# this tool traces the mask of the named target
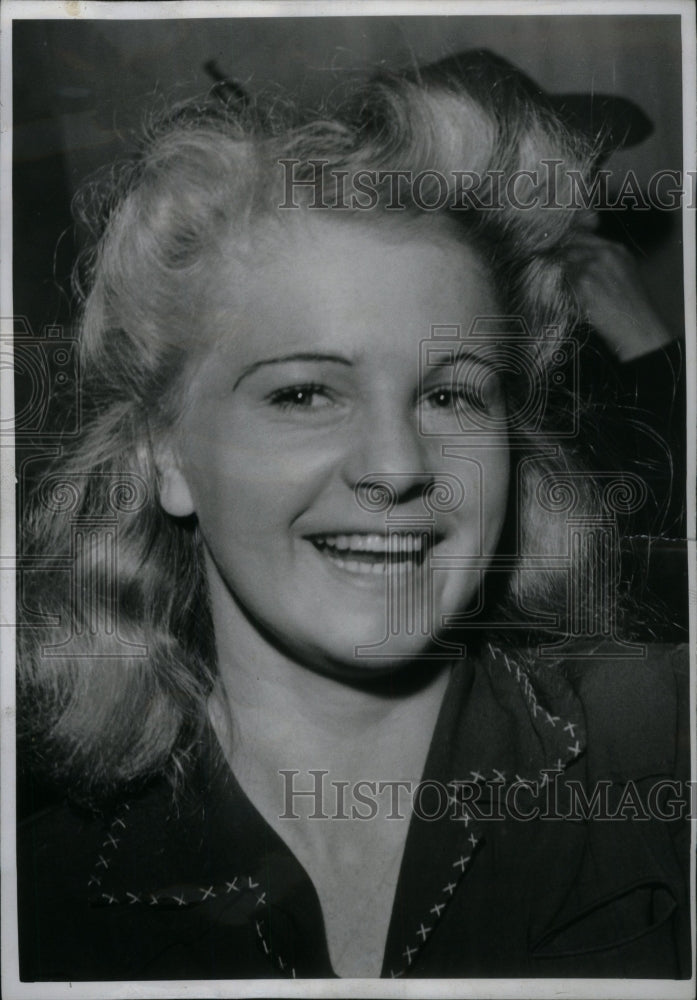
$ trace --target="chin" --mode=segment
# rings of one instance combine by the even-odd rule
[[[462,654],[462,649],[458,645],[421,636],[396,634],[390,636],[382,641],[371,639],[332,650],[315,651],[315,655],[302,657],[306,665],[317,672],[350,683],[369,682],[400,674],[411,675],[421,671],[427,677]]]

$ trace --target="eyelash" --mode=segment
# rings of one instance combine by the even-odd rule
[[[486,398],[468,386],[453,387],[451,383],[431,389],[425,398],[434,401],[439,395],[448,397],[448,402],[436,407],[442,409],[461,407],[475,408],[481,412],[487,412],[490,405]]]
[[[310,402],[313,397],[321,397],[331,403],[330,393],[326,387],[317,383],[303,383],[278,389],[268,397],[270,403],[282,410],[303,409],[313,409]],[[303,393],[307,401],[300,399]]]
[[[326,386],[316,382],[309,382],[285,387],[271,393],[268,398],[269,403],[282,411],[322,409],[333,402],[332,394]],[[481,412],[487,412],[490,405],[486,398],[483,398],[472,389],[466,386],[455,388],[450,383],[434,388],[423,396],[425,402],[431,401],[435,408],[444,410],[459,407],[475,408]],[[321,406],[313,406],[312,401],[320,397],[325,403]],[[435,402],[439,395],[448,398],[439,404]]]

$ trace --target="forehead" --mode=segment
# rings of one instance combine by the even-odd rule
[[[464,333],[478,315],[494,315],[500,310],[491,275],[482,254],[430,220],[416,224],[399,221],[339,219],[304,211],[261,229],[242,259],[235,239],[229,236],[213,263],[210,275],[210,292],[202,319],[218,345],[245,351],[268,342],[300,347],[313,338],[341,343],[345,349],[406,344],[430,335],[433,325],[460,325]]]

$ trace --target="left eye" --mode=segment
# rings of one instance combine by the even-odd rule
[[[268,398],[271,404],[283,410],[301,409],[308,410],[322,409],[331,405],[332,401],[329,390],[324,386],[318,384],[310,383],[285,387],[270,394]]]
[[[434,410],[475,409],[482,411],[487,410],[487,401],[481,398],[479,393],[468,387],[462,386],[454,389],[450,386],[442,386],[431,391],[424,399]]]

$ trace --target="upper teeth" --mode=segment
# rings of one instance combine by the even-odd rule
[[[376,533],[372,534],[342,534],[315,536],[314,540],[319,543],[339,550],[386,553],[391,551],[410,552],[420,552],[424,545],[424,535],[420,533],[399,533],[395,532],[388,536]]]

